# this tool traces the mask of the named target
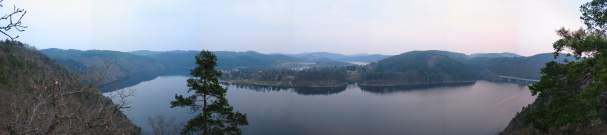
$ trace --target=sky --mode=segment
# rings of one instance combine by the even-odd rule
[[[93,49],[125,51],[142,50],[199,50],[204,49],[218,51],[254,51],[269,53],[332,52],[347,54],[372,53],[387,54],[397,54],[414,50],[442,50],[466,53],[507,52],[530,55],[552,51],[552,43],[558,39],[554,31],[562,27],[576,29],[583,27],[579,17],[579,6],[589,0],[401,0],[51,0],[4,0],[5,8],[14,5],[29,11],[22,22],[29,28],[20,34],[19,40],[39,49],[51,48],[78,49],[84,50]]]

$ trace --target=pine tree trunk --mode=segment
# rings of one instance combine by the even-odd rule
[[[207,135],[209,134],[208,119],[207,101],[207,95],[205,95],[207,94],[203,95],[203,110],[204,128],[203,135]]]

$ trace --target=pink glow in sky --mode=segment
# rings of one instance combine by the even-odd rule
[[[579,19],[579,6],[586,1],[556,0],[362,0],[182,0],[176,1],[162,0],[13,0],[4,2],[30,10],[24,22],[31,27],[19,39],[38,48],[103,49],[124,51],[141,50],[198,50],[203,49],[237,51],[253,50],[268,53],[294,53],[324,51],[350,54],[359,53],[372,53],[395,54],[415,50],[443,50],[467,53],[492,52],[511,52],[527,55],[552,51],[552,43],[558,38],[554,31],[560,27],[579,28],[583,25]]]

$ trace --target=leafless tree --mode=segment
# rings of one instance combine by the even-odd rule
[[[17,59],[27,66],[18,68],[13,67],[9,67],[11,73],[3,73],[4,78],[9,78],[14,82],[0,85],[0,96],[3,100],[0,105],[7,108],[0,116],[0,134],[22,135],[37,134],[132,134],[138,133],[139,129],[131,124],[124,114],[119,110],[128,108],[128,98],[134,92],[117,93],[119,104],[115,104],[109,99],[101,95],[97,89],[80,84],[81,82],[74,75],[70,74],[48,62],[44,56],[40,55],[33,50],[25,49],[13,48],[10,54],[13,59]],[[21,22],[28,11],[14,6],[11,9],[5,9],[4,0],[0,0],[0,11],[5,12],[0,14],[0,35],[4,35],[7,39],[13,41],[20,37],[14,33],[25,31],[27,27]],[[0,59],[10,58],[0,52]],[[11,44],[21,44],[19,43],[8,43]]]
[[[36,92],[21,94],[12,99],[11,107],[12,113],[15,117],[9,127],[11,134],[89,134],[93,133],[102,134],[128,134],[127,128],[121,127],[129,122],[121,113],[120,109],[127,108],[128,103],[125,99],[130,95],[126,94],[118,94],[120,104],[113,104],[106,98],[98,94],[97,90],[84,87],[78,87],[78,82],[63,82],[52,80],[37,80],[39,86]]]
[[[156,115],[156,116],[148,118],[148,122],[152,129],[152,135],[175,135],[179,134],[180,130],[180,129],[177,123],[176,125],[175,119],[171,118],[172,119],[167,119],[167,118],[161,115]]]
[[[23,86],[13,86],[12,88],[15,92],[8,98],[10,109],[8,116],[10,120],[5,128],[8,134],[20,135],[39,134],[134,134],[139,130],[131,124],[121,110],[129,108],[128,97],[133,96],[135,90],[126,90],[117,92],[111,95],[115,97],[115,102],[101,95],[98,90],[93,87],[83,86],[75,76],[70,74],[53,72],[58,70],[42,66],[47,69],[35,70],[20,70],[14,71],[16,75],[24,74],[13,79],[25,80],[24,84],[31,84]],[[35,76],[26,76],[28,71]],[[33,63],[29,65],[45,65]]]
[[[117,107],[119,109],[124,113],[128,113],[126,112],[130,111],[131,105],[130,105],[131,103],[129,99],[130,97],[134,97],[136,89],[129,88],[125,88],[127,89],[119,90],[115,91],[108,94],[107,97],[108,97],[114,101],[114,103]]]
[[[1,33],[9,39],[12,40],[19,38],[19,35],[15,35],[11,34],[12,31],[21,32],[25,31],[24,29],[28,27],[24,25],[23,26],[22,20],[25,15],[26,15],[27,11],[23,9],[13,6],[13,9],[7,13],[0,17],[0,33]],[[6,7],[1,3],[5,0],[0,0],[0,8]]]

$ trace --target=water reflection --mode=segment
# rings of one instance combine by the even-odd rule
[[[122,78],[105,84],[101,84],[98,88],[100,89],[102,93],[109,92],[122,89],[136,85],[142,82],[154,80],[160,76],[189,76],[189,74],[184,72],[181,70],[168,70],[162,73],[141,73],[133,74],[128,77]]]
[[[293,89],[277,88],[261,89],[240,88],[233,85],[228,86],[227,97],[229,104],[235,111],[246,113],[248,125],[240,128],[243,134],[254,135],[281,134],[296,135],[317,134],[321,135],[344,134],[358,135],[369,134],[411,134],[420,135],[453,134],[478,135],[495,134],[503,129],[521,108],[532,102],[535,98],[531,95],[526,87],[514,84],[480,81],[470,86],[438,87],[417,90],[413,89],[389,92],[385,94],[374,94],[355,85],[348,86],[345,91],[325,96],[312,96],[299,94]],[[126,114],[134,123],[141,127],[144,133],[154,132],[155,125],[150,126],[148,120],[152,117],[159,115],[165,116],[166,122],[157,122],[171,124],[157,124],[167,127],[174,125],[181,130],[193,118],[202,115],[200,110],[192,114],[191,108],[170,108],[169,102],[174,100],[174,94],[188,95],[185,90],[188,89],[186,81],[189,77],[181,76],[165,76],[130,87],[137,90],[134,97],[130,98],[132,110]]]
[[[347,86],[342,86],[340,87],[301,87],[293,88],[293,91],[300,95],[331,95],[340,93],[345,91]]]
[[[264,92],[278,91],[289,90],[289,88],[285,87],[268,86],[264,85],[248,85],[232,83],[227,83],[225,82],[221,84],[228,86],[229,87],[234,87],[242,89],[242,88],[246,89],[250,89],[255,91]]]
[[[221,83],[228,86],[233,86],[237,88],[244,89],[248,89],[261,92],[283,91],[292,91],[298,94],[299,95],[331,95],[340,93],[345,91],[347,87],[348,86],[332,87],[296,87],[292,88],[282,87],[271,86],[259,85],[249,85],[230,83]]]
[[[475,84],[477,82],[463,82],[461,83],[457,83],[437,84],[422,84],[418,85],[388,86],[371,86],[359,85],[359,86],[363,91],[380,94],[388,94],[398,92],[414,90],[419,90],[436,88],[447,87],[456,87],[471,86]]]
[[[261,85],[250,85],[222,82],[223,85],[228,86],[234,86],[237,88],[244,88],[253,90],[261,92],[280,91],[291,91],[296,93],[300,95],[331,95],[338,94],[345,91],[347,88],[347,86],[334,87],[296,87],[292,88],[286,87],[281,87]],[[378,86],[354,85],[360,87],[364,91],[380,94],[386,94],[404,91],[423,89],[427,89],[444,87],[448,87],[469,86],[474,85],[475,82],[464,82],[460,83],[438,84],[407,85],[405,86]],[[136,85],[142,82],[153,80],[157,78],[161,74],[140,74],[132,77],[122,79],[106,84],[100,86],[101,91],[104,93],[122,89]],[[167,75],[172,75],[187,76],[182,73],[170,73]],[[505,83],[501,82],[491,81],[497,83]],[[522,87],[526,87],[528,85],[521,85]],[[161,75],[165,75],[168,73],[165,73]]]
[[[241,89],[247,89],[262,92],[290,91],[297,93],[299,95],[333,95],[341,93],[345,91],[348,86],[344,86],[336,87],[292,87],[294,88],[262,85],[251,85],[231,83],[224,82],[222,84],[229,87],[233,87]],[[472,86],[477,82],[462,82],[460,83],[436,84],[413,85],[393,86],[369,86],[353,84],[354,85],[348,85],[351,87],[360,87],[364,91],[379,94],[387,94],[405,91],[416,90],[430,89],[434,88],[449,87],[457,87]]]
[[[120,79],[117,80],[109,83],[100,85],[99,88],[103,93],[122,89],[133,86],[145,81],[149,81],[154,79],[158,77],[160,75],[158,74],[137,74],[126,78]]]

